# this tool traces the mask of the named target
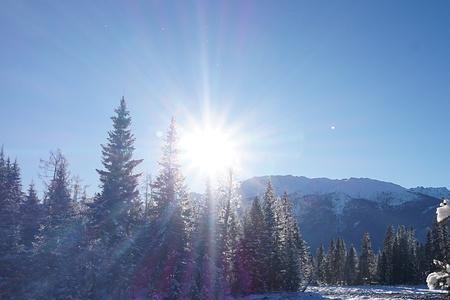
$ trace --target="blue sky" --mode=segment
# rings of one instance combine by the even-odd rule
[[[0,3],[0,84],[1,98],[0,141],[9,155],[17,158],[21,165],[25,185],[32,179],[38,181],[39,159],[47,157],[50,150],[60,148],[68,157],[72,171],[94,190],[99,182],[94,169],[100,167],[100,144],[105,142],[107,130],[111,128],[110,117],[121,96],[125,96],[132,114],[138,158],[145,158],[142,169],[154,174],[161,144],[156,132],[165,130],[172,114],[182,126],[190,119],[200,119],[207,106],[231,128],[238,128],[239,139],[245,140],[246,161],[240,176],[287,174],[334,178],[367,177],[390,181],[406,186],[450,186],[450,123],[448,119],[450,110],[450,4],[446,1],[172,1],[27,1],[7,0]],[[194,183],[193,190],[203,189]]]

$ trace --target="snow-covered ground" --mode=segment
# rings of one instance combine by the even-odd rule
[[[432,291],[426,288],[426,286],[354,286],[350,287],[344,286],[329,286],[325,287],[309,287],[306,293],[265,294],[263,295],[251,295],[240,299],[245,300],[280,300],[284,299],[301,300],[322,300],[326,299],[357,300],[384,300],[388,299],[393,300],[404,300],[408,299],[413,300],[431,300],[446,299],[446,293],[441,291]]]

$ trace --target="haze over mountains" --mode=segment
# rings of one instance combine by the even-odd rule
[[[338,236],[342,236],[348,244],[352,243],[358,246],[363,233],[367,231],[371,234],[373,244],[376,249],[381,245],[388,224],[397,225],[403,225],[415,228],[419,238],[423,239],[435,215],[435,208],[439,203],[441,197],[450,197],[450,192],[446,187],[432,188],[420,187],[408,189],[396,184],[367,178],[334,179],[322,178],[309,178],[301,176],[285,175],[287,176],[270,176],[254,177],[242,182],[241,189],[245,203],[249,203],[255,196],[263,196],[269,177],[278,196],[285,192],[289,194],[303,234],[313,250],[322,243],[327,244],[329,240]]]

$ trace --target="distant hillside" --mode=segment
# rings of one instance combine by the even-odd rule
[[[241,187],[242,194],[247,203],[254,197],[263,195],[269,177],[276,192],[280,196],[285,190],[290,196],[303,234],[313,250],[322,243],[327,244],[332,237],[341,236],[348,242],[359,246],[362,234],[366,231],[371,232],[374,247],[378,248],[383,240],[386,228],[390,224],[411,226],[417,230],[418,237],[423,239],[435,215],[435,209],[441,198],[450,196],[450,192],[445,188],[421,188],[407,189],[397,184],[366,178],[352,178],[339,180],[324,178],[311,178],[286,175],[288,176],[269,176],[255,177],[242,182]]]

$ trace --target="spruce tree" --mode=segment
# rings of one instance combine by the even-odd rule
[[[351,245],[346,257],[345,261],[344,274],[344,280],[347,285],[353,285],[357,283],[358,273],[358,260],[357,253],[355,247]]]
[[[278,230],[278,235],[280,259],[282,270],[283,270],[281,279],[282,289],[289,291],[296,291],[300,288],[302,281],[305,282],[311,278],[312,268],[310,258],[309,249],[300,232],[297,221],[293,213],[292,205],[288,198],[286,191],[279,202],[279,209],[277,210]]]
[[[21,273],[18,252],[20,248],[19,223],[20,218],[19,214],[19,210],[22,200],[20,170],[17,162],[11,162],[9,158],[5,158],[3,148],[0,151],[0,242],[0,279],[0,298],[11,298],[18,284]]]
[[[114,294],[118,297],[127,297],[130,279],[133,268],[130,252],[133,246],[130,239],[136,226],[133,211],[138,195],[138,178],[141,174],[136,174],[134,169],[142,160],[133,160],[134,144],[135,139],[130,129],[131,121],[130,115],[123,96],[119,105],[115,110],[115,115],[111,118],[113,122],[113,129],[108,132],[107,143],[102,146],[102,161],[103,169],[97,171],[99,175],[101,191],[89,205],[89,225],[90,243],[94,244],[91,263],[93,275],[91,290],[97,297],[101,297],[105,294]]]
[[[134,169],[142,160],[133,160],[134,144],[135,139],[130,129],[131,121],[130,113],[127,109],[125,99],[122,98],[118,107],[115,111],[116,115],[111,118],[113,122],[113,130],[108,132],[107,144],[102,146],[102,162],[104,170],[96,170],[100,176],[100,182],[101,192],[96,198],[94,202],[91,206],[91,224],[96,231],[97,235],[108,247],[113,245],[130,235],[130,231],[132,227],[129,216],[134,201],[138,195],[137,187],[139,174],[134,174]]]
[[[153,246],[155,251],[150,279],[150,296],[171,299],[182,297],[183,293],[188,293],[191,288],[182,284],[189,284],[185,279],[186,266],[191,265],[189,252],[192,250],[188,238],[191,233],[187,231],[192,228],[189,218],[190,208],[188,204],[189,200],[178,160],[178,140],[175,121],[173,117],[162,148],[162,157],[159,163],[159,173],[152,184],[153,194],[153,200],[155,204],[155,220],[152,226],[155,238],[159,242],[158,247]]]
[[[193,282],[190,294],[190,299],[219,299],[223,297],[223,292],[220,285],[221,283],[220,273],[218,269],[216,257],[217,256],[216,247],[216,229],[215,223],[216,213],[215,208],[216,204],[209,182],[208,182],[205,194],[204,195],[203,208],[200,214],[197,226],[193,236],[193,253],[194,257],[193,274]]]
[[[21,242],[27,250],[31,250],[36,239],[39,233],[39,229],[42,221],[43,213],[43,208],[39,201],[37,194],[34,187],[34,184],[30,184],[28,190],[27,194],[23,203],[20,210],[21,212]]]
[[[269,291],[277,290],[281,288],[281,260],[278,246],[279,244],[279,238],[278,225],[280,221],[277,217],[276,213],[277,209],[277,198],[270,181],[268,181],[266,190],[264,194],[263,203],[263,209],[265,224],[265,234],[268,240],[266,247],[261,251],[264,251],[269,272],[267,280]]]
[[[336,284],[337,280],[336,268],[335,264],[336,260],[335,258],[336,250],[336,246],[334,240],[331,240],[328,248],[326,260],[327,261],[326,276],[326,282],[329,284]]]
[[[388,284],[393,284],[393,262],[395,239],[395,235],[394,231],[393,226],[389,225],[387,229],[380,258],[379,259],[378,276],[381,283]]]
[[[46,163],[46,167],[50,173],[50,179],[46,184],[47,188],[44,199],[44,206],[45,216],[38,239],[37,248],[37,257],[40,263],[38,266],[37,279],[42,286],[46,287],[44,294],[50,298],[66,298],[77,293],[75,278],[73,271],[77,260],[74,254],[79,236],[78,227],[75,221],[74,208],[73,202],[70,195],[70,177],[68,169],[68,162],[59,150],[50,154],[50,158]]]
[[[334,262],[333,261],[333,266],[335,271],[336,281],[337,284],[343,284],[345,280],[344,271],[345,271],[346,251],[345,244],[342,238],[337,238],[336,243],[335,252],[333,256]]]
[[[243,227],[243,235],[241,241],[243,251],[242,252],[242,258],[248,281],[247,291],[253,293],[263,293],[267,288],[267,282],[264,281],[267,279],[267,268],[265,264],[265,260],[264,253],[260,250],[264,247],[267,240],[264,234],[265,230],[264,216],[262,210],[258,197],[253,200],[251,207],[244,220]]]
[[[374,277],[375,263],[375,258],[374,254],[372,250],[371,242],[369,233],[366,232],[363,236],[361,247],[361,253],[359,259],[359,273],[358,277],[359,283],[366,284],[371,283]]]
[[[317,250],[316,255],[316,259],[315,270],[317,281],[320,285],[327,282],[327,263],[325,250],[322,243],[319,247]]]
[[[235,180],[232,170],[230,170],[224,182],[221,182],[218,189],[218,223],[217,227],[218,241],[217,245],[218,249],[218,263],[224,275],[223,275],[226,283],[225,288],[225,293],[228,294],[230,293],[235,294],[240,292],[239,271],[239,263],[238,256],[240,249],[239,243],[241,235],[240,224],[238,216],[238,210],[241,201],[238,186]]]

